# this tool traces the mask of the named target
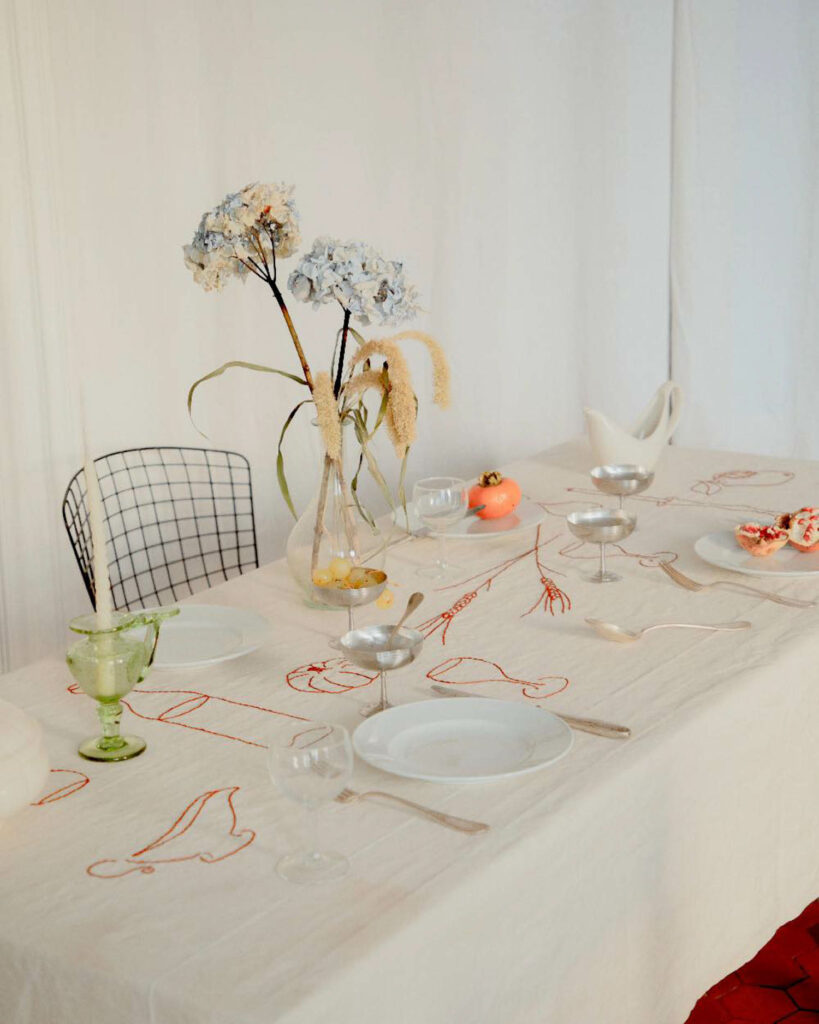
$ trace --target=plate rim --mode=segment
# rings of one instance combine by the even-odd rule
[[[443,532],[445,537],[452,540],[477,541],[494,538],[494,539],[511,536],[529,529],[533,529],[542,524],[548,514],[547,510],[541,506],[539,502],[525,494],[517,508],[525,503],[539,509],[541,514],[539,518],[527,523],[523,523],[509,529],[501,531],[469,534],[465,533],[452,533],[448,531],[457,527],[459,523]],[[405,528],[402,522],[402,508],[394,509],[392,516],[393,524],[398,528],[406,532]],[[408,536],[417,536],[413,533],[408,533]]]
[[[810,577],[819,576],[819,568],[813,569],[794,570],[774,569],[756,569],[744,566],[741,567],[729,564],[727,560],[713,559],[704,555],[701,550],[701,543],[717,536],[730,537],[734,535],[730,529],[724,529],[709,532],[698,537],[694,544],[694,552],[701,560],[708,564],[725,570],[755,577],[786,578]]]
[[[165,662],[158,660],[159,652],[161,648],[161,631],[157,655],[150,669],[157,670],[198,667],[217,664],[245,656],[261,647],[264,641],[263,637],[254,641],[248,642],[244,635],[238,647],[225,654],[215,657],[183,661]],[[165,629],[169,623],[178,625],[183,612],[190,609],[226,609],[232,612],[255,617],[258,621],[258,626],[260,631],[264,628],[269,630],[271,626],[270,620],[254,610],[230,605],[202,603],[191,603],[179,602],[180,616],[163,623],[161,628]]]
[[[373,716],[358,724],[352,735],[353,748],[357,756],[371,767],[398,777],[449,785],[476,784],[506,780],[534,773],[554,764],[569,754],[573,747],[575,738],[572,729],[559,715],[537,705],[488,697],[460,697],[454,698],[462,703],[466,701],[478,702],[484,705],[490,702],[494,704],[500,703],[524,708],[528,711],[544,713],[560,726],[562,732],[567,741],[565,749],[551,759],[523,768],[498,774],[459,777],[423,774],[414,772],[398,771],[374,763],[360,751],[359,733],[370,724],[380,715]],[[426,698],[419,701],[410,701],[390,708],[379,714],[387,714],[421,704],[440,705],[443,698]]]

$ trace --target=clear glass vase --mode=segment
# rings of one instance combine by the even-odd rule
[[[319,471],[315,494],[291,531],[286,546],[286,555],[290,572],[302,590],[309,604],[316,607],[338,607],[337,603],[324,602],[319,597],[322,587],[344,579],[353,568],[383,569],[386,555],[386,540],[373,513],[359,496],[356,479],[360,467],[361,451],[351,424],[345,423],[342,431],[341,458],[337,461],[330,460],[322,450],[317,456]],[[368,470],[362,468],[359,476],[363,477]]]

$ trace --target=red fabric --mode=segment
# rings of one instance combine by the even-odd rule
[[[819,1024],[819,899],[812,903],[794,920],[782,926],[765,946],[747,963],[711,987],[696,1004],[686,1024],[808,1024]]]

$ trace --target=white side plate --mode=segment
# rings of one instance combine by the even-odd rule
[[[696,542],[694,548],[697,555],[711,565],[748,575],[778,577],[799,577],[819,574],[819,552],[808,553],[800,552],[789,544],[768,557],[754,557],[739,546],[732,531],[721,531],[702,536]]]
[[[530,773],[556,761],[570,750],[573,740],[571,730],[561,719],[533,705],[485,698],[460,698],[456,700],[432,700],[406,704],[375,715],[358,726],[353,737],[355,752],[367,763],[391,774],[440,783],[479,783]]]
[[[546,510],[528,498],[523,498],[515,511],[509,515],[494,519],[480,519],[477,515],[468,516],[444,531],[446,537],[465,539],[477,539],[491,537],[501,534],[512,534],[537,527],[546,517]],[[408,503],[409,526],[411,533],[424,529],[424,525],[417,516],[413,505]],[[400,528],[405,529],[406,525],[403,509],[399,508],[393,512],[393,520]]]
[[[255,612],[228,606],[182,604],[179,615],[162,623],[154,664],[155,668],[191,667],[212,664],[239,657],[256,649],[261,645],[270,627],[269,622]]]

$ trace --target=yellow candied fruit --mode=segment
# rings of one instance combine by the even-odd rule
[[[337,580],[344,580],[349,576],[352,569],[352,564],[349,559],[340,557],[334,557],[329,564],[329,569],[332,579]]]
[[[333,580],[330,585],[337,589],[354,590],[377,585],[380,580],[379,574],[363,568],[354,567],[348,575],[342,580]]]
[[[391,590],[385,589],[376,601],[376,606],[381,609],[388,609],[394,604],[394,596]]]
[[[320,568],[315,570],[312,577],[314,585],[321,587],[328,587],[332,585],[333,579],[330,569]]]

